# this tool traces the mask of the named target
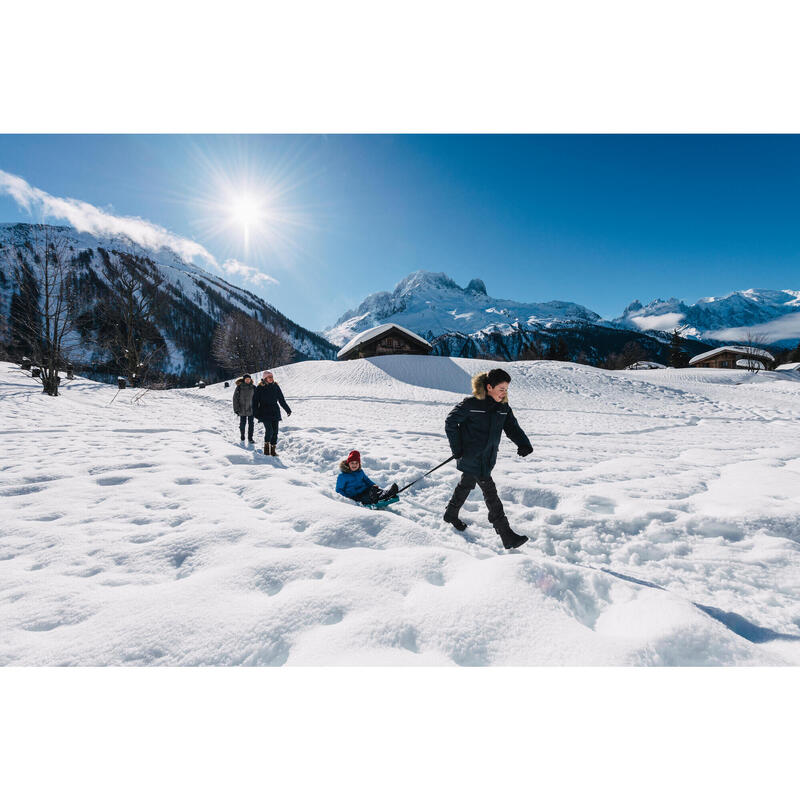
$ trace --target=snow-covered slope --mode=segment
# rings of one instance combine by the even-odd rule
[[[164,278],[162,287],[169,301],[157,319],[157,326],[166,344],[167,354],[164,370],[175,376],[185,373],[191,382],[198,377],[208,378],[216,368],[210,357],[210,341],[216,324],[229,312],[239,310],[256,317],[270,327],[279,327],[291,342],[297,358],[323,359],[334,358],[337,348],[320,336],[297,325],[256,295],[232,285],[221,277],[185,260],[169,249],[149,250],[120,237],[110,238],[80,232],[66,226],[48,226],[52,236],[64,242],[69,257],[73,260],[83,311],[88,312],[100,296],[105,286],[102,251],[130,253],[143,260]],[[17,289],[7,259],[1,257],[3,248],[22,247],[27,242],[35,241],[37,234],[33,226],[24,224],[0,224],[0,314],[8,316],[12,296]],[[104,359],[85,335],[73,359],[87,364]]]
[[[484,282],[475,278],[463,289],[443,273],[416,271],[397,284],[392,292],[378,292],[367,297],[356,309],[346,312],[324,334],[330,341],[343,345],[358,333],[380,324],[389,322],[402,325],[431,340],[442,334],[451,333],[473,334],[486,329],[510,332],[513,326],[533,327],[555,322],[596,322],[600,320],[598,315],[582,306],[569,302],[524,303],[517,301],[495,299],[488,296]]]
[[[476,489],[461,514],[471,525],[462,537],[440,517],[458,475],[450,464],[414,485],[390,511],[372,512],[334,494],[338,462],[352,447],[360,450],[367,473],[380,484],[409,482],[448,456],[442,421],[453,404],[468,391],[470,374],[493,363],[434,357],[388,356],[342,363],[303,362],[274,370],[294,412],[282,425],[276,460],[239,445],[229,387],[177,390],[142,396],[81,379],[64,384],[62,398],[48,398],[12,365],[0,364],[0,424],[4,450],[0,470],[0,664],[243,664],[641,665],[800,664],[800,442],[800,378],[790,374],[686,369],[618,373],[552,361],[511,363],[511,404],[535,446],[534,455],[520,460],[511,442],[503,441],[494,476],[513,528],[532,537],[519,552],[503,552]]]
[[[707,340],[734,340],[745,339],[748,333],[762,337],[766,343],[776,342],[791,343],[800,340],[800,290],[787,290],[750,289],[743,291],[736,291],[721,297],[702,298],[692,305],[675,298],[666,301],[658,299],[644,305],[634,300],[614,322],[638,330],[668,330],[678,326],[686,326],[684,333]]]

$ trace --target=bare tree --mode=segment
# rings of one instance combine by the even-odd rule
[[[164,278],[156,268],[149,268],[145,260],[129,253],[114,251],[110,253],[103,252],[104,274],[108,285],[109,295],[99,306],[100,327],[97,336],[97,343],[110,352],[120,370],[131,385],[143,385],[150,370],[164,353],[163,339],[155,323],[157,314],[164,298],[161,288]]]
[[[43,393],[53,396],[58,396],[59,371],[69,360],[69,343],[75,328],[75,309],[72,279],[72,265],[67,250],[67,243],[64,237],[47,225],[32,225],[33,239],[5,248],[5,259],[9,264],[16,287],[16,292],[13,298],[10,319],[12,343],[25,350],[40,371],[39,379],[43,386]]]
[[[278,329],[270,330],[257,320],[240,311],[234,311],[222,320],[215,331],[212,343],[212,355],[216,362],[226,369],[241,374],[286,364],[291,360],[293,348],[284,331]]]
[[[11,361],[11,355],[9,350],[10,328],[8,319],[5,314],[0,314],[0,360],[7,361]]]
[[[746,369],[750,372],[757,372],[763,369],[769,369],[768,365],[763,359],[763,352],[770,352],[766,350],[767,339],[764,335],[755,333],[752,329],[748,329],[744,341],[744,347],[748,355]]]

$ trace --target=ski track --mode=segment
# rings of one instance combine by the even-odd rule
[[[532,537],[520,551],[506,553],[488,523],[479,489],[471,494],[461,514],[470,527],[461,535],[440,518],[459,475],[451,464],[421,480],[390,509],[375,512],[346,501],[334,492],[339,460],[352,448],[360,449],[365,471],[380,485],[409,483],[450,454],[442,426],[448,409],[469,391],[469,376],[495,362],[427,357],[385,357],[344,363],[306,362],[274,370],[294,413],[282,424],[276,460],[258,452],[263,429],[256,427],[256,446],[240,444],[230,400],[234,386],[152,392],[134,404],[135,393],[78,379],[64,385],[61,399],[46,399],[20,370],[0,363],[0,509],[0,664],[14,665],[551,664],[688,665],[800,664],[800,438],[800,382],[793,377],[698,369],[627,373],[552,362],[521,362],[504,365],[513,376],[509,401],[534,445],[534,455],[522,460],[504,439],[494,476],[513,529]]]

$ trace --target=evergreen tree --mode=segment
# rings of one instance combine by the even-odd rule
[[[687,366],[688,362],[684,348],[683,341],[678,328],[672,331],[670,342],[669,355],[669,366],[679,368]]]

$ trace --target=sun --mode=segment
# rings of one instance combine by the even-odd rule
[[[263,211],[262,204],[258,199],[251,195],[243,195],[234,200],[232,205],[231,212],[232,221],[246,229],[251,228],[259,223],[263,216]]]

